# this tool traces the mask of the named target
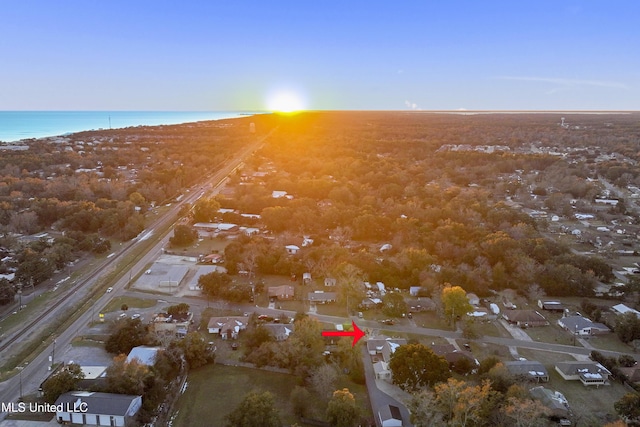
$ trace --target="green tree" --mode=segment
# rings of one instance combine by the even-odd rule
[[[387,316],[394,317],[401,317],[407,313],[407,305],[404,300],[404,299],[400,293],[394,293],[388,293],[382,298],[383,306],[382,310]]]
[[[125,353],[114,357],[112,365],[108,367],[106,371],[107,377],[107,388],[108,392],[120,394],[143,395],[147,379],[151,374],[150,369],[136,358],[128,362]]]
[[[257,349],[265,343],[273,342],[275,339],[271,333],[264,325],[260,324],[256,324],[254,327],[250,327],[243,335],[244,344],[244,351],[245,357],[250,356],[253,351]]]
[[[509,371],[501,361],[494,366],[485,374],[482,377],[489,380],[493,389],[501,393],[506,393],[511,386],[516,382],[514,375],[509,372]]]
[[[170,239],[170,244],[173,246],[186,246],[190,245],[198,239],[198,232],[192,227],[188,225],[182,224],[178,224],[174,229],[174,235]]]
[[[401,346],[394,352],[389,363],[389,367],[393,375],[393,382],[399,386],[404,390],[410,392],[415,391],[422,387],[432,386],[439,382],[445,381],[450,375],[448,362],[442,357],[435,354],[430,348],[418,343],[419,344],[409,344]]]
[[[293,372],[303,377],[307,377],[318,366],[322,363],[322,353],[325,347],[323,338],[321,334],[322,328],[321,324],[315,319],[306,317],[294,322],[295,332],[284,342],[280,346],[280,352],[276,355],[280,366],[288,368]]]
[[[346,388],[334,391],[333,395],[328,405],[326,413],[328,421],[332,426],[339,427],[353,427],[357,425],[360,417],[360,413],[353,394]]]
[[[633,313],[625,313],[616,317],[616,324],[614,329],[617,336],[622,342],[627,343],[640,338],[640,319]]]
[[[178,303],[180,304],[170,306],[166,309],[167,314],[174,316],[186,315],[189,311],[190,307],[189,304],[185,303]]]
[[[268,229],[274,232],[282,232],[286,230],[290,227],[291,219],[293,213],[290,208],[279,206],[269,207],[262,210],[261,215],[262,222],[265,224]]]
[[[309,414],[313,404],[311,394],[305,387],[295,386],[290,395],[290,399],[293,409],[294,414],[299,417],[305,417]]]
[[[229,427],[281,427],[282,425],[279,415],[274,403],[273,395],[266,391],[261,393],[256,391],[252,391],[247,394],[239,405],[232,412],[225,416],[226,424]]]
[[[214,220],[220,208],[219,202],[213,198],[201,198],[193,205],[193,218],[196,223],[201,222],[210,222]]]
[[[188,364],[190,369],[194,369],[205,365],[214,361],[214,353],[207,350],[207,344],[202,335],[197,332],[190,332],[178,343],[183,350],[184,357]]]
[[[131,201],[134,205],[139,207],[144,208],[146,203],[146,199],[138,192],[134,192],[129,195],[129,201]]]
[[[455,323],[455,319],[465,315],[473,309],[466,296],[464,289],[459,286],[452,286],[446,283],[445,286],[442,290],[441,297],[444,309],[444,313],[447,318],[452,319],[452,322]]]
[[[110,353],[115,354],[128,354],[131,350],[134,347],[150,343],[150,339],[145,326],[141,323],[140,319],[127,319],[122,322],[117,322],[115,326],[115,330],[109,337],[105,343],[105,350]]]
[[[623,419],[631,421],[636,421],[640,420],[640,395],[637,393],[627,393],[619,400],[615,402],[614,407],[616,411]]]
[[[84,374],[78,364],[70,363],[63,368],[44,382],[43,386],[43,395],[45,402],[54,403],[57,398],[62,394],[76,389],[78,382],[84,378]]]
[[[8,280],[4,278],[0,278],[0,305],[9,304],[14,301],[14,297],[16,293],[13,286]]]
[[[223,295],[227,290],[231,284],[231,277],[225,273],[213,272],[212,273],[204,274],[198,278],[198,284],[202,289],[205,294],[210,297],[217,297]]]

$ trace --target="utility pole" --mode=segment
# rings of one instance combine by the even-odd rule
[[[55,358],[55,354],[56,338],[54,338],[53,343],[53,347],[51,363],[51,369],[53,369]]]

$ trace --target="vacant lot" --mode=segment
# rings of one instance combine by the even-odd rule
[[[289,397],[291,390],[298,384],[298,380],[295,376],[270,372],[254,369],[226,366],[216,364],[204,367],[191,373],[188,378],[188,387],[184,394],[179,398],[177,408],[178,415],[173,425],[177,427],[218,426],[226,425],[223,417],[237,407],[247,393],[253,390],[268,391],[273,394],[282,420],[288,425],[293,424],[296,420],[290,410]]]
[[[291,375],[270,372],[262,370],[239,367],[225,366],[216,364],[204,367],[191,373],[188,378],[188,386],[186,391],[179,399],[177,405],[177,413],[173,426],[177,427],[220,426],[225,425],[224,416],[236,408],[247,393],[253,390],[268,391],[273,394],[283,425],[292,425],[296,423],[301,426],[306,425],[299,422],[293,414],[289,399],[292,389],[301,382],[298,377]],[[350,389],[364,413],[370,414],[366,387],[357,385],[343,378],[335,386],[339,388],[346,387]],[[314,398],[315,406],[324,411],[325,405],[321,400]]]

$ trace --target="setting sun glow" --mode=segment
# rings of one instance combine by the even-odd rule
[[[289,91],[278,91],[272,93],[268,98],[267,105],[269,110],[276,112],[289,113],[303,110],[305,107],[303,98],[297,93]]]

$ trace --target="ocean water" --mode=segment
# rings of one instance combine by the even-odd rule
[[[83,131],[114,128],[113,129],[144,125],[148,126],[178,124],[201,121],[234,118],[249,114],[258,114],[249,112],[204,112],[200,111],[192,112],[180,111],[176,112],[164,111],[0,111],[0,141],[7,142],[12,142],[30,138],[37,138],[61,135]]]

